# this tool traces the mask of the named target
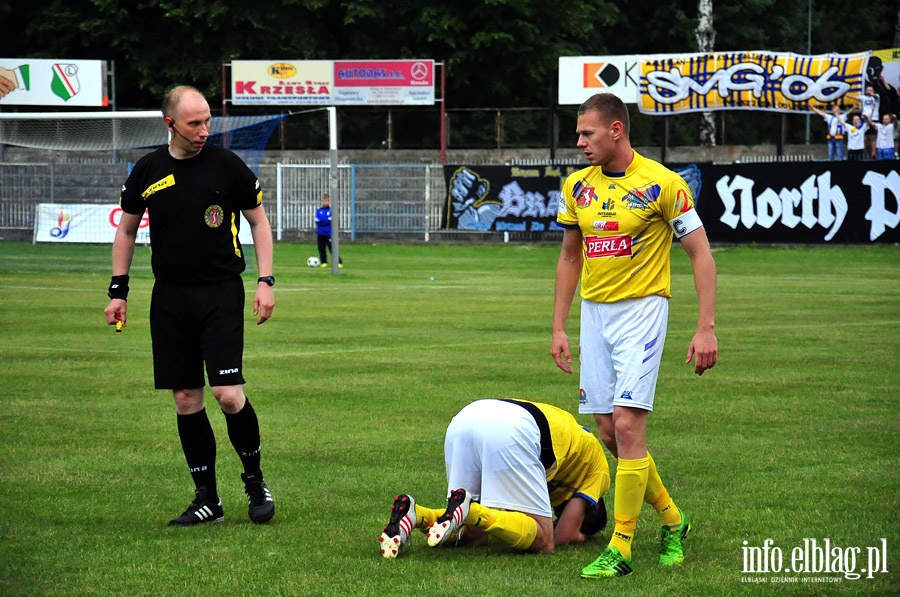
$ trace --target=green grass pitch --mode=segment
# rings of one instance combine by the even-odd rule
[[[649,435],[650,447],[669,492],[695,522],[683,567],[662,570],[657,564],[658,520],[650,506],[643,508],[634,548],[635,575],[611,581],[580,580],[579,573],[607,544],[609,528],[590,544],[560,548],[550,556],[517,555],[495,541],[483,550],[430,549],[416,533],[406,554],[394,561],[381,558],[377,541],[395,493],[408,492],[426,506],[444,502],[443,433],[450,418],[467,402],[482,397],[512,396],[548,402],[577,413],[578,379],[558,371],[548,353],[557,249],[556,244],[471,246],[344,243],[341,275],[305,266],[312,244],[276,244],[276,309],[272,321],[256,327],[247,302],[245,388],[261,418],[264,472],[277,502],[277,517],[266,527],[249,523],[235,456],[213,400],[208,404],[218,443],[219,486],[227,518],[223,524],[176,530],[165,525],[192,499],[192,484],[178,442],[170,393],[153,390],[147,315],[152,281],[147,248],[138,247],[132,272],[128,327],[118,335],[102,316],[110,271],[110,246],[0,244],[0,595],[209,595],[486,595],[900,595],[900,248],[893,246],[807,248],[723,247],[715,251],[719,275],[717,326],[721,361],[700,378],[682,361],[695,326],[696,302],[688,259],[678,246],[673,251],[673,288],[668,337]],[[887,571],[855,580],[814,573],[745,574],[746,548],[762,547],[768,538],[790,567],[791,553],[808,539],[862,552],[855,568],[865,567],[866,548],[886,545]],[[578,347],[577,303],[569,323],[570,341]],[[250,293],[255,286],[255,266],[244,276]]]

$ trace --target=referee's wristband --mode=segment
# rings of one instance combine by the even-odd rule
[[[110,299],[116,299],[127,300],[129,289],[129,281],[130,277],[127,275],[122,275],[112,276],[110,285],[107,294]]]

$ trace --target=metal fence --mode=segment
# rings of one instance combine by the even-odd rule
[[[336,171],[338,194],[331,199],[336,225],[354,241],[358,234],[403,234],[422,235],[427,241],[430,232],[440,227],[444,188],[443,170],[440,165],[424,164],[365,165],[339,164]],[[273,223],[277,240],[299,237],[315,231],[314,216],[323,195],[330,192],[331,165],[327,164],[276,164],[276,208]]]
[[[54,195],[54,169],[52,164],[8,164],[0,163],[0,229],[18,229],[31,230],[34,224],[35,206],[39,203]]]
[[[22,163],[0,163],[0,230],[13,231],[33,231],[36,209],[38,203],[104,203],[117,202],[121,186],[127,175],[127,163],[120,162],[89,160]]]
[[[440,165],[424,164],[365,165],[341,164],[337,167],[338,191],[332,199],[337,226],[354,241],[357,234],[416,235],[428,240],[429,233],[440,227],[444,192],[443,170]],[[117,203],[120,188],[127,175],[128,163],[91,161],[80,163],[0,163],[0,230],[15,231],[21,236],[30,234],[34,227],[36,208],[39,203]],[[330,164],[262,164],[259,171],[260,182],[267,196],[267,209],[277,240],[307,239],[315,231],[314,216],[323,195],[330,190]]]

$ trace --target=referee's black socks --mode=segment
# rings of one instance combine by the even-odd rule
[[[230,441],[241,459],[245,473],[252,473],[260,470],[261,452],[261,443],[258,416],[247,398],[244,407],[238,412],[234,414],[224,413]]]
[[[206,487],[206,499],[213,501],[218,501],[215,470],[216,448],[214,433],[205,408],[196,413],[185,415],[177,414],[177,421],[178,431],[184,453],[192,478],[197,488]]]

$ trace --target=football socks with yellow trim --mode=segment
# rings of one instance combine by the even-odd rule
[[[443,509],[428,508],[417,503],[415,505],[415,513],[417,522],[416,527],[414,527],[426,533],[438,517],[444,513]]]
[[[535,520],[524,513],[491,509],[472,501],[466,523],[476,526],[516,550],[525,551],[533,544],[537,534],[537,524]]]
[[[615,525],[609,545],[616,548],[623,558],[627,560],[631,558],[631,546],[647,486],[649,470],[649,457],[637,459],[627,459],[619,458],[616,472],[614,514]]]

